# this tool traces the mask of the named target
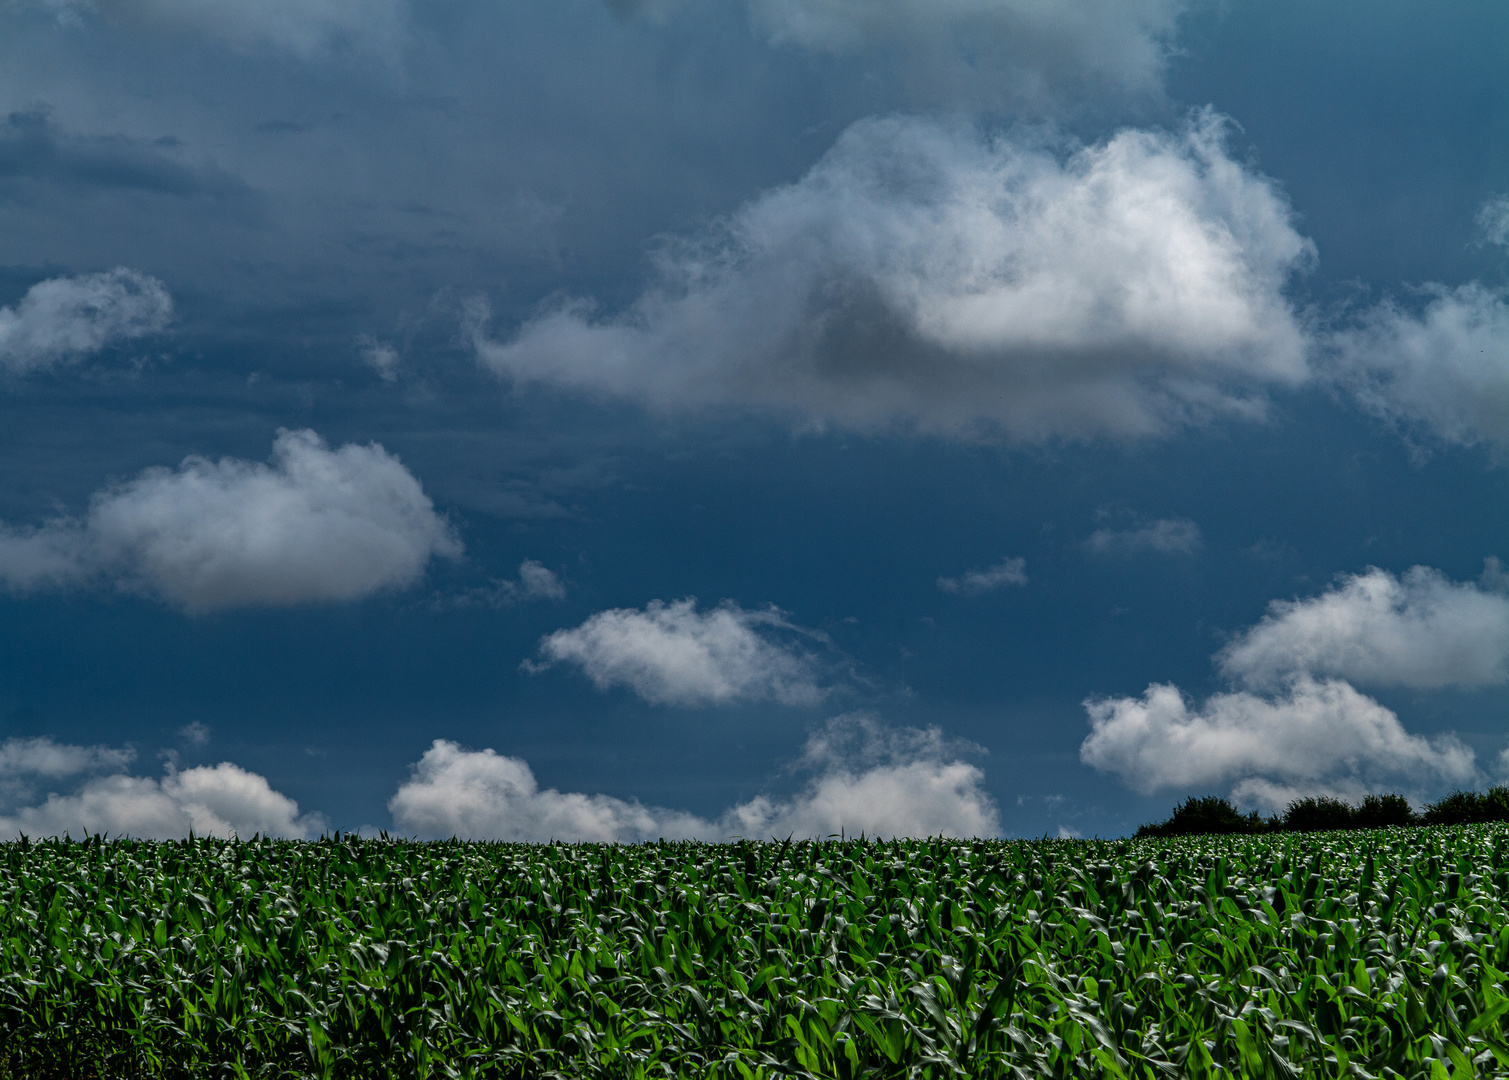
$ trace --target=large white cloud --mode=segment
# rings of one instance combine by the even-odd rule
[[[1361,405],[1377,414],[1410,425],[1420,425],[1445,441],[1465,445],[1489,442],[1502,452],[1509,443],[1509,298],[1504,291],[1475,282],[1454,289],[1429,285],[1424,291],[1429,298],[1417,313],[1390,301],[1370,309],[1355,327],[1336,333],[1331,339],[1343,377],[1351,380]]]
[[[193,612],[247,605],[278,605],[349,600],[416,581],[432,556],[458,556],[462,547],[411,473],[377,443],[328,449],[313,431],[281,431],[274,444],[271,465],[235,459],[187,458],[176,470],[153,468],[124,483],[96,493],[85,519],[54,521],[37,528],[0,530],[0,582],[19,592],[106,579],[123,589],[148,593]]]
[[[33,285],[14,307],[0,307],[0,371],[19,375],[75,361],[107,347],[163,330],[174,317],[171,297],[161,282],[135,270],[122,267],[106,272],[48,279]]]
[[[325,828],[325,820],[317,814],[299,814],[298,803],[272,788],[266,779],[229,762],[174,771],[159,779],[129,775],[123,771],[135,755],[129,748],[72,746],[40,738],[8,740],[0,746],[0,790],[11,804],[30,786],[75,780],[69,790],[49,792],[43,802],[9,807],[0,814],[0,837],[104,834],[159,839],[181,837],[189,834],[250,838],[254,833],[296,838],[315,836]]]
[[[644,610],[612,609],[595,614],[578,627],[556,631],[540,641],[541,665],[528,665],[535,670],[556,662],[578,666],[600,690],[625,685],[650,703],[686,706],[717,705],[749,700],[772,700],[791,705],[812,705],[826,696],[815,657],[792,641],[793,637],[820,640],[820,635],[799,629],[774,608],[746,610],[729,601],[700,613],[693,597],[670,603],[651,601]]]
[[[1339,677],[1362,685],[1428,687],[1493,685],[1509,678],[1509,596],[1467,582],[1455,584],[1434,568],[1415,566],[1399,577],[1377,568],[1344,577],[1332,588],[1313,598],[1272,602],[1263,620],[1234,639],[1217,657],[1223,672],[1257,689],[1282,686],[1297,672]]]
[[[1169,788],[1198,789],[1231,785],[1235,797],[1276,810],[1297,793],[1376,790],[1379,783],[1434,784],[1471,782],[1477,775],[1473,751],[1448,735],[1430,740],[1406,732],[1394,713],[1341,680],[1317,680],[1298,675],[1282,692],[1268,697],[1245,692],[1215,694],[1194,709],[1174,685],[1152,684],[1141,698],[1105,698],[1086,701],[1092,730],[1079,751],[1083,763],[1119,776],[1135,790],[1146,793]]]
[[[1186,5],[1178,0],[764,0],[750,0],[755,25],[772,42],[831,52],[844,52],[863,47],[902,51],[907,57],[909,82],[925,81],[934,93],[952,90],[975,99],[1008,96],[1017,104],[1043,102],[1066,91],[1081,94],[1099,89],[1148,94],[1158,90],[1179,14]]]
[[[936,730],[888,730],[865,718],[840,718],[811,739],[801,765],[813,773],[799,791],[786,798],[760,796],[730,809],[715,820],[600,794],[567,793],[540,788],[527,762],[490,751],[468,751],[447,740],[436,740],[389,803],[398,832],[425,837],[544,841],[548,840],[632,842],[665,838],[720,840],[737,835],[757,839],[779,836],[821,837],[840,832],[873,836],[990,836],[999,833],[999,812],[983,786],[982,771],[958,757],[964,749],[946,743]]]
[[[1024,136],[990,135],[963,123],[899,116],[853,124],[802,181],[761,195],[709,234],[665,245],[658,258],[661,282],[620,315],[600,316],[583,300],[546,309],[507,343],[490,340],[481,314],[471,324],[479,361],[503,376],[631,397],[658,408],[758,403],[857,427],[901,423],[960,436],[1002,431],[1015,437],[1155,434],[1214,414],[1262,415],[1264,390],[1307,380],[1306,338],[1283,291],[1292,274],[1311,258],[1313,246],[1293,229],[1288,204],[1272,183],[1226,154],[1222,118],[1204,113],[1179,134],[1125,129],[1105,142],[1075,149]]]

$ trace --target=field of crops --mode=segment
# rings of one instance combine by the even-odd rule
[[[343,837],[319,842],[56,842],[0,845],[0,1076],[17,1077],[718,1077],[1479,1076],[1507,1074],[1509,826],[1120,841],[665,844],[632,847],[390,843]]]

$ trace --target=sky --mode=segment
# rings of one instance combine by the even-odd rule
[[[1195,794],[1274,814],[1299,797],[1400,791],[1417,805],[1509,774],[1509,306],[1509,15],[1493,2],[1191,0],[0,0],[0,834],[316,836],[329,831],[541,841],[849,835],[1124,836]]]

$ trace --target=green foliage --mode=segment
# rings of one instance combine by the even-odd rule
[[[1359,807],[1329,796],[1303,798],[1290,803],[1282,817],[1263,819],[1255,810],[1244,815],[1225,798],[1217,796],[1191,797],[1177,807],[1168,821],[1140,826],[1136,835],[1141,838],[1204,835],[1256,834],[1270,831],[1315,832],[1365,828],[1398,827],[1422,824],[1459,824],[1509,820],[1509,789],[1497,788],[1485,795],[1457,792],[1427,809],[1425,818],[1417,818],[1405,796],[1395,794],[1367,795]]]
[[[0,1076],[30,1080],[101,1078],[546,1078],[555,1077],[872,1078],[1457,1077],[1507,1074],[1509,825],[1489,824],[1412,830],[1101,841],[956,841],[607,845],[412,844],[337,838],[316,842],[57,842],[0,845]]]
[[[1483,793],[1458,790],[1427,806],[1421,817],[1425,824],[1461,824],[1509,821],[1509,789],[1502,785],[1494,787]]]
[[[1227,834],[1249,834],[1263,831],[1266,825],[1255,811],[1244,815],[1224,797],[1211,795],[1200,797],[1191,796],[1178,806],[1166,822],[1140,826],[1137,837],[1164,837]]]
[[[1301,798],[1290,803],[1283,816],[1282,827],[1289,831],[1306,832],[1354,828],[1356,813],[1351,805],[1339,799],[1327,796]]]

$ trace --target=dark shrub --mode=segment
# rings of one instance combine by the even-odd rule
[[[1328,796],[1302,798],[1290,803],[1283,817],[1283,828],[1287,831],[1297,831],[1310,832],[1352,828],[1356,826],[1355,811],[1347,802]]]
[[[1400,794],[1387,794],[1385,795],[1368,795],[1354,813],[1355,826],[1361,828],[1375,828],[1393,826],[1409,826],[1417,823],[1416,816],[1408,801]]]
[[[1429,825],[1442,825],[1465,824],[1495,821],[1509,821],[1509,788],[1499,785],[1484,793],[1456,790],[1434,803],[1428,805],[1421,816],[1422,823]]]
[[[1160,837],[1207,834],[1244,834],[1264,831],[1264,822],[1255,811],[1245,815],[1236,809],[1227,798],[1217,796],[1191,797],[1175,808],[1170,819],[1164,822],[1140,826],[1136,835],[1140,837]]]

